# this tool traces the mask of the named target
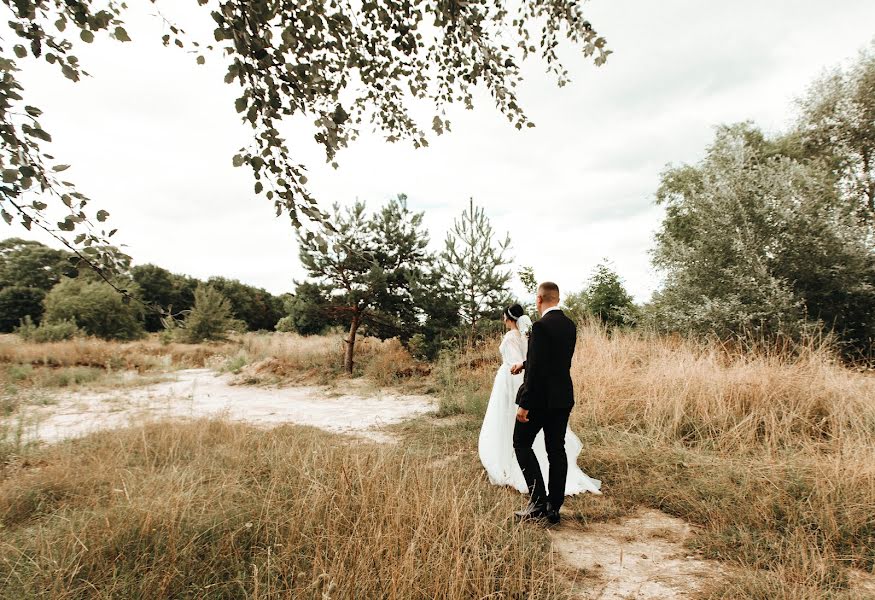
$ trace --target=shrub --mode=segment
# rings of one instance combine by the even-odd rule
[[[26,341],[41,343],[55,342],[67,340],[83,336],[84,332],[72,320],[52,321],[43,321],[38,327],[28,315],[22,320],[20,326],[14,331]]]
[[[102,281],[84,281],[80,279],[65,279],[53,288],[46,297],[44,320],[52,322],[71,321],[88,334],[105,339],[131,340],[141,338],[144,334],[142,324],[142,308],[136,303],[130,303],[109,284]]]
[[[44,291],[33,287],[13,286],[0,289],[0,332],[5,333],[11,332],[20,322],[24,318],[28,316],[38,323],[42,317],[43,311],[42,302],[46,295]]]
[[[233,318],[229,300],[223,296],[221,292],[208,285],[199,285],[195,292],[195,300],[194,307],[184,320],[176,335],[179,340],[189,343],[197,343],[203,341],[224,340],[228,331],[238,331],[245,330],[245,323]]]

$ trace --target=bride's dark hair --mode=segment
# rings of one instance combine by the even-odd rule
[[[505,309],[504,313],[505,317],[513,321],[517,321],[524,313],[524,309],[518,304],[513,304]]]

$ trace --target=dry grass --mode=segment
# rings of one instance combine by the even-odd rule
[[[291,383],[314,382],[326,384],[346,375],[342,369],[344,342],[344,335],[310,336],[306,337],[291,333],[266,334],[247,334],[241,338],[241,349],[226,362],[226,368],[239,373],[244,381],[251,384],[264,383]],[[397,339],[382,340],[361,336],[356,344],[354,376],[365,376],[374,383],[382,386],[397,385],[428,374],[429,366],[415,360]]]
[[[2,577],[16,594],[67,597],[137,596],[320,597],[319,581],[335,581],[333,597],[472,597],[498,590],[531,592],[537,598],[562,593],[545,577],[533,576],[531,566],[546,558],[539,533],[515,530],[505,519],[521,498],[485,484],[476,456],[477,432],[498,362],[498,341],[444,356],[427,370],[394,341],[363,340],[359,347],[357,373],[381,384],[433,386],[439,391],[442,416],[457,415],[449,428],[424,419],[395,428],[406,442],[398,448],[354,448],[313,432],[289,428],[266,434],[220,424],[154,428],[105,434],[40,452],[26,468],[8,466],[0,487],[0,510],[5,528]],[[734,353],[702,344],[583,326],[574,363],[577,403],[571,422],[584,443],[580,466],[605,482],[606,497],[574,497],[567,506],[582,523],[613,518],[641,504],[660,509],[701,526],[692,544],[707,556],[734,564],[730,579],[712,584],[705,597],[771,599],[866,598],[851,586],[857,572],[875,572],[875,376],[843,368],[826,349],[812,347],[788,356],[762,352]],[[342,338],[249,334],[228,345],[179,352],[181,361],[221,364],[253,382],[330,381],[341,375]],[[101,356],[128,356],[131,364],[149,364],[161,345],[145,341],[140,359],[135,342],[124,349],[91,345],[14,349],[0,339],[0,361],[93,367]],[[87,593],[85,579],[97,588]]]
[[[823,452],[837,452],[863,448],[871,444],[875,430],[875,377],[843,368],[826,348],[808,348],[794,356],[752,353],[730,355],[715,347],[628,332],[610,336],[603,330],[591,325],[582,329],[573,367],[578,408],[574,416],[577,426],[609,426],[639,433],[655,441],[678,441],[731,453],[772,453],[790,449],[817,449]]]
[[[517,525],[506,518],[519,501],[458,469],[429,467],[431,456],[426,449],[351,445],[307,428],[286,427],[267,432],[219,422],[200,422],[192,424],[161,424],[98,435],[46,449],[4,469],[0,490],[0,598],[295,598],[331,599],[352,598],[559,598],[563,593],[542,561],[549,555],[539,531]]]
[[[176,343],[162,344],[156,335],[141,341],[129,342],[106,341],[94,338],[80,338],[67,341],[48,343],[24,343],[17,335],[0,335],[0,363],[27,365],[55,368],[64,367],[90,367],[108,370],[124,370],[141,372],[182,367],[203,367],[212,358],[229,354],[238,344],[232,343],[191,345]]]
[[[573,367],[577,397],[572,426],[588,438],[583,462],[605,480],[610,494],[659,508],[705,527],[695,543],[707,556],[729,560],[743,567],[732,580],[715,585],[711,592],[713,598],[787,598],[856,597],[848,588],[849,568],[875,572],[875,377],[844,368],[826,348],[806,348],[792,356],[763,353],[729,354],[711,346],[627,332],[610,335],[596,326],[583,327]]]
[[[585,443],[579,462],[586,471],[604,481],[607,497],[629,509],[642,503],[703,526],[693,544],[708,556],[732,562],[739,568],[728,582],[715,582],[708,594],[710,598],[864,598],[848,586],[855,569],[875,574],[875,376],[844,368],[826,348],[802,348],[792,356],[764,352],[732,353],[705,344],[622,331],[610,334],[598,326],[582,325],[573,367],[577,397],[571,425]],[[468,413],[482,415],[498,361],[495,341],[455,356],[444,357],[435,371],[442,388],[442,414]],[[598,505],[587,498],[573,498],[568,506],[584,521],[600,518]],[[610,505],[604,517],[615,516],[618,506]]]

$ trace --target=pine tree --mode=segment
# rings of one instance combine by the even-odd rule
[[[447,282],[457,297],[462,321],[473,335],[481,319],[498,313],[503,305],[509,302],[510,294],[508,286],[513,273],[505,267],[510,266],[510,260],[507,256],[511,242],[508,234],[502,241],[498,239],[483,208],[475,206],[471,198],[468,207],[454,223],[453,227],[447,234],[442,260]]]

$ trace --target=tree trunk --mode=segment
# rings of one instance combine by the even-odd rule
[[[353,356],[357,330],[360,324],[361,319],[361,315],[357,310],[353,315],[348,337],[345,341],[346,345],[344,359],[344,369],[348,374],[352,374],[353,370]]]

